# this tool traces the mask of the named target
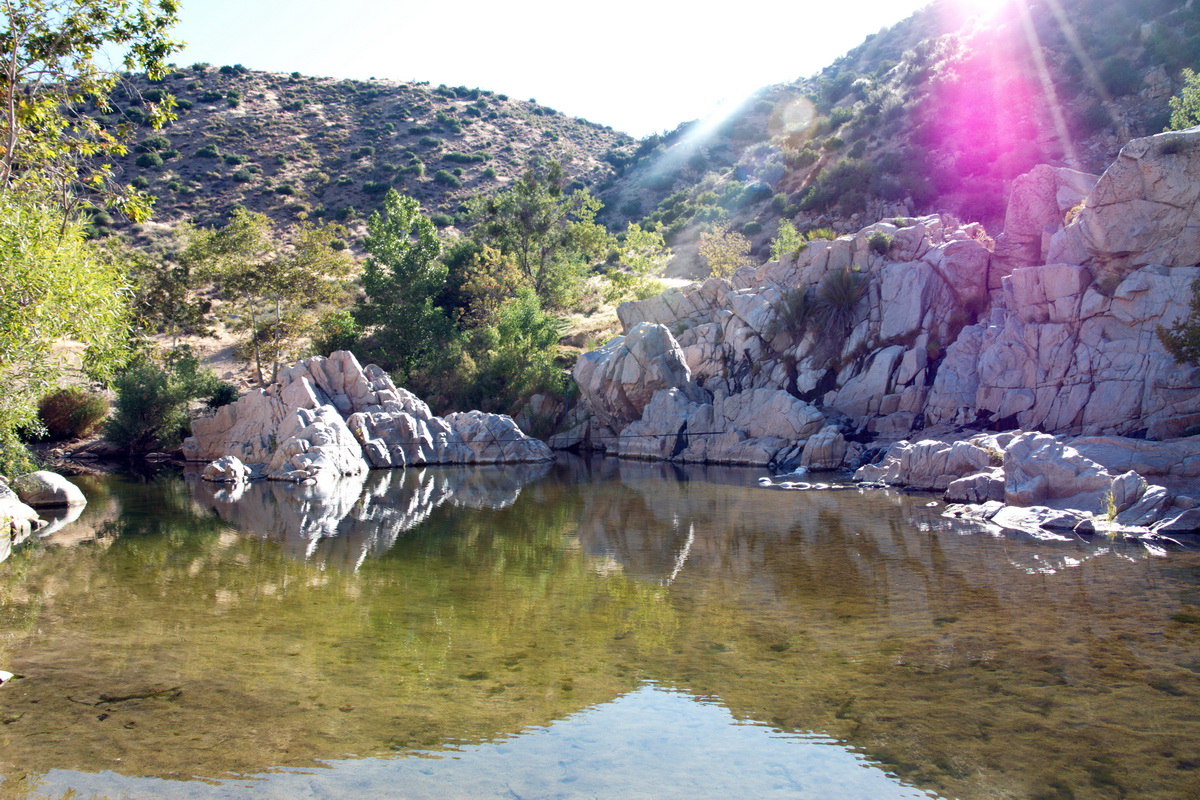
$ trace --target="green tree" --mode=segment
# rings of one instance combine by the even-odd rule
[[[739,233],[730,230],[727,225],[722,225],[700,234],[698,253],[708,266],[713,276],[727,278],[733,275],[738,269],[749,264],[750,241]]]
[[[255,365],[259,384],[266,384],[263,368],[264,356],[273,360],[272,381],[277,375],[281,360],[296,355],[299,344],[316,325],[314,311],[337,296],[342,284],[353,270],[354,263],[347,251],[335,249],[334,243],[344,236],[344,229],[337,225],[316,226],[306,222],[293,226],[278,240],[267,215],[238,208],[232,213],[230,222],[219,230],[196,230],[180,259],[218,283],[225,292],[233,296],[249,318],[247,345]]]
[[[520,289],[500,307],[495,326],[480,330],[473,340],[473,360],[479,368],[467,397],[460,398],[473,407],[489,411],[508,412],[519,402],[538,392],[561,393],[564,387],[564,374],[553,362],[563,325],[559,319],[543,311],[537,295],[530,287]]]
[[[643,299],[663,291],[663,284],[654,277],[660,275],[672,253],[665,243],[660,222],[645,230],[638,224],[629,223],[618,253],[619,261],[626,269],[610,268],[606,275],[611,286],[605,297],[610,302],[618,302],[625,299]]]
[[[362,278],[366,298],[356,313],[362,325],[376,328],[376,338],[385,354],[411,372],[452,330],[450,319],[434,302],[446,282],[447,268],[437,260],[441,247],[435,225],[421,212],[418,201],[391,190],[384,199],[383,213],[374,212],[368,221],[368,236],[364,245],[369,254]]]
[[[167,57],[177,46],[167,34],[178,17],[179,3],[173,0],[2,0],[6,26],[0,30],[0,193],[33,189],[70,207],[86,192],[99,191],[135,220],[149,216],[150,198],[130,186],[118,187],[105,157],[126,153],[125,141],[133,129],[128,125],[106,130],[86,108],[91,102],[104,111],[111,110],[107,100],[120,75],[101,65],[107,52],[124,52],[122,67],[128,71],[144,70],[151,80],[165,75]],[[147,121],[156,126],[169,119],[175,98],[163,92],[158,102],[150,103]]]
[[[1192,283],[1192,293],[1189,314],[1170,327],[1158,326],[1156,332],[1159,339],[1167,351],[1178,363],[1200,365],[1200,278]]]
[[[1170,98],[1169,103],[1171,114],[1166,131],[1183,130],[1200,124],[1200,76],[1191,69],[1186,68],[1182,70],[1183,85],[1178,95]]]
[[[472,235],[513,256],[542,301],[554,308],[570,304],[577,290],[586,260],[606,251],[611,240],[594,219],[602,204],[585,189],[569,192],[565,190],[566,175],[561,165],[554,161],[544,164],[536,163],[529,167],[513,188],[497,194],[476,196],[470,203],[470,214],[477,224]]]
[[[5,388],[0,394],[0,469],[12,471],[22,466],[25,452],[16,432],[23,426],[35,425],[37,401],[68,369],[53,348],[59,340],[70,339],[85,344],[84,373],[96,380],[107,380],[121,363],[128,338],[127,307],[124,294],[125,276],[119,265],[86,242],[81,222],[65,216],[53,203],[37,201],[33,195],[9,193],[0,197],[0,378]]]

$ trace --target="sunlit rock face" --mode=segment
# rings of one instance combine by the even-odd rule
[[[304,482],[309,480],[360,475],[370,467],[385,468],[429,464],[538,462],[553,457],[546,444],[526,436],[508,416],[472,412],[438,417],[416,395],[396,386],[379,366],[361,367],[352,353],[340,351],[329,357],[311,357],[281,371],[276,382],[264,390],[257,390],[220,409],[212,416],[192,421],[193,436],[184,441],[184,455],[190,461],[209,461],[231,455],[248,465],[256,465],[271,479]]]
[[[787,466],[804,462],[803,450],[814,433],[832,425],[846,438],[888,443],[927,429],[1025,430],[1079,436],[1133,436],[1166,441],[1200,425],[1200,369],[1175,363],[1155,333],[1186,316],[1200,262],[1200,128],[1130,141],[1115,164],[1100,177],[1061,168],[1039,167],[1014,182],[1004,233],[994,241],[980,226],[937,215],[884,221],[831,241],[818,240],[763,266],[743,268],[729,280],[712,279],[621,306],[618,314],[630,337],[654,327],[653,347],[635,357],[621,344],[586,354],[576,371],[584,402],[556,447],[589,446],[635,457]],[[755,433],[747,415],[717,415],[715,406],[743,399],[771,417],[762,398],[773,391],[811,407],[813,428],[782,425]],[[668,357],[686,367],[668,371],[648,366]],[[858,289],[839,298],[829,292],[837,280]],[[833,464],[827,452],[809,463]],[[849,447],[840,467],[860,452]],[[994,492],[981,478],[975,491]],[[707,440],[695,437],[702,422]],[[831,323],[830,306],[841,311]]]

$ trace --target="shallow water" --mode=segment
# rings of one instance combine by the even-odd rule
[[[1176,798],[1200,796],[1200,552],[1185,547],[1162,552],[1110,541],[1004,536],[944,520],[933,498],[876,492],[791,492],[757,486],[758,471],[567,459],[552,466],[394,471],[342,483],[324,495],[286,484],[256,484],[235,495],[178,475],[143,484],[109,478],[83,482],[90,501],[82,516],[0,566],[0,667],[22,676],[0,689],[0,796],[217,797],[749,797]]]

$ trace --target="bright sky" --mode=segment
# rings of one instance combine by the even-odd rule
[[[641,137],[709,114],[723,102],[734,102],[762,86],[809,76],[877,31],[909,16],[929,0],[739,0],[720,6],[653,0],[614,0],[596,4],[566,0],[394,0],[183,0],[182,22],[175,35],[188,46],[173,58],[180,66],[202,61],[218,65],[239,63],[256,70],[356,79],[427,80],[436,84],[476,86],[545,105]]]

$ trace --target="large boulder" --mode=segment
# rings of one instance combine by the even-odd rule
[[[641,321],[627,335],[617,337],[599,349],[583,354],[576,364],[573,373],[584,400],[603,424],[619,431],[639,418],[658,390],[677,388],[690,399],[697,401],[707,400],[706,395],[694,382],[679,345],[664,325]]]
[[[0,545],[4,552],[0,561],[6,559],[10,546],[21,542],[42,525],[38,511],[20,500],[17,494],[5,483],[0,480]]]
[[[33,508],[82,506],[86,504],[86,498],[80,489],[63,476],[47,471],[36,471],[19,477],[13,481],[12,487],[22,502]]]

